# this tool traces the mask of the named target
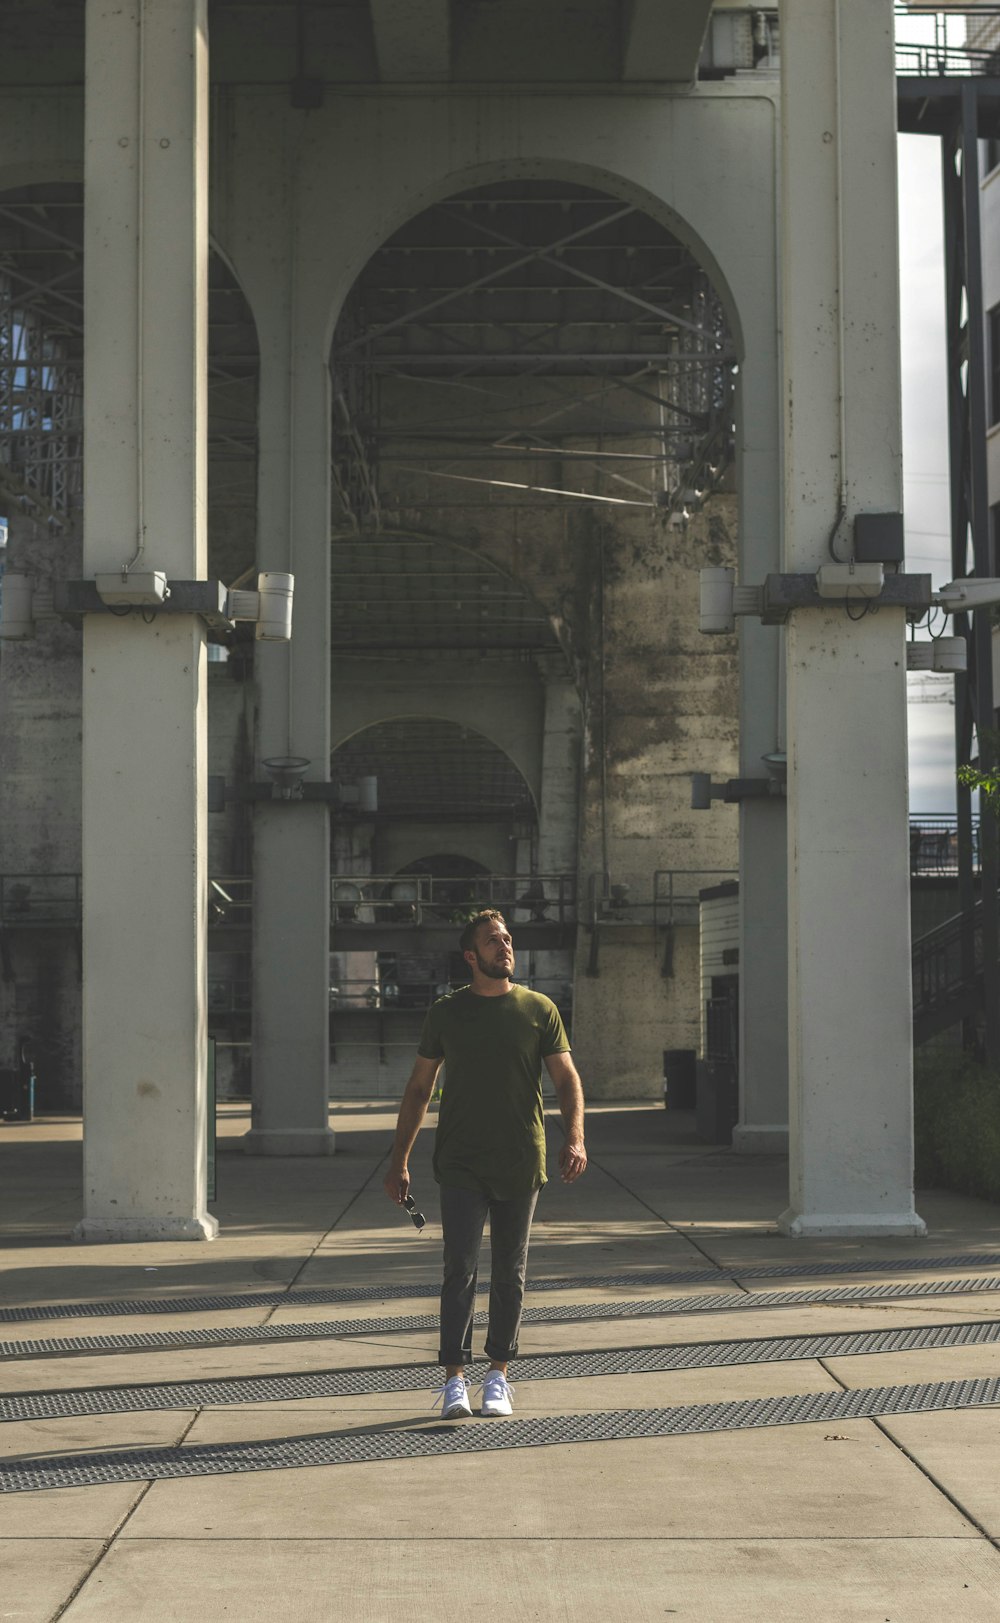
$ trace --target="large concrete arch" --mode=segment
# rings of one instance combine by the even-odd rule
[[[502,179],[562,177],[595,186],[653,216],[685,242],[710,276],[725,306],[741,359],[738,404],[739,553],[745,578],[756,579],[780,566],[776,84],[730,80],[683,97],[532,93],[381,94],[335,101],[306,115],[261,100],[250,89],[226,91],[214,233],[227,252],[254,311],[261,343],[259,565],[294,570],[305,590],[291,649],[261,651],[260,754],[297,754],[324,765],[330,758],[330,714],[316,698],[330,693],[329,614],[329,353],[342,303],[373,252],[410,217],[461,189]],[[751,802],[741,815],[744,871],[753,877],[744,896],[744,962],[749,980],[743,1041],[744,1122],[780,1130],[786,1118],[784,818],[780,802]],[[749,776],[760,771],[760,757],[780,748],[778,632],[748,623],[741,638],[741,764]],[[315,828],[301,845],[302,882],[282,885],[285,896],[312,889],[328,844],[323,812],[317,807]],[[319,983],[316,979],[315,1051],[296,1060],[301,1072],[319,1070]],[[317,954],[325,925],[318,915],[311,932]],[[274,1064],[287,1075],[287,1043]],[[256,847],[263,854],[267,838],[261,826]],[[255,1054],[255,1072],[262,1073],[266,1058]]]
[[[333,655],[331,677],[331,755],[357,732],[380,721],[416,714],[413,699],[420,694],[420,713],[454,721],[488,737],[511,759],[529,786],[537,808],[542,800],[547,689],[553,679],[571,683],[573,675],[570,661],[553,626],[551,660],[546,655],[544,672],[536,662],[478,667],[472,685],[467,663],[459,658],[419,662],[398,657],[365,661],[363,681],[358,681],[349,652]],[[418,541],[467,556],[517,587],[531,606],[546,615],[548,611],[519,574],[476,547],[428,529],[407,525],[392,529],[392,538]],[[334,529],[333,539],[349,539],[355,533]],[[577,694],[578,726],[582,727],[581,705]]]
[[[374,250],[407,220],[455,191],[501,179],[561,177],[601,187],[658,219],[684,241],[709,274],[724,304],[741,360],[742,459],[749,462],[743,482],[742,553],[755,566],[777,567],[778,314],[777,309],[777,109],[774,91],[731,81],[702,87],[695,98],[638,97],[519,95],[431,98],[387,95],[331,105],[303,119],[286,109],[263,121],[251,94],[232,93],[228,140],[238,152],[216,225],[263,332],[292,324],[313,365],[325,363],[342,303]],[[281,263],[296,292],[275,302],[273,294]]]
[[[744,348],[739,308],[729,279],[715,253],[686,216],[678,212],[672,201],[621,173],[575,157],[556,160],[512,155],[474,163],[441,175],[422,188],[419,196],[398,200],[397,205],[372,223],[360,262],[347,268],[351,278],[346,289],[338,287],[328,320],[330,339],[347,293],[376,250],[404,224],[429,208],[459,193],[506,180],[558,180],[588,185],[634,207],[668,228],[686,246],[710,278],[723,304],[738,353],[742,359]],[[383,194],[378,201],[384,205],[387,200]]]

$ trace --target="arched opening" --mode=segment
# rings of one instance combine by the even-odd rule
[[[534,967],[561,991],[575,984],[577,1019],[597,1071],[631,1094],[659,1093],[663,1049],[697,1046],[702,1014],[696,943],[697,897],[715,874],[736,869],[736,813],[722,809],[710,820],[690,816],[690,771],[736,771],[737,671],[733,650],[707,646],[696,637],[696,571],[701,564],[737,561],[736,453],[740,342],[730,298],[668,210],[623,187],[620,196],[568,165],[550,177],[536,164],[435,200],[393,231],[367,260],[343,305],[332,339],[334,733],[379,664],[405,674],[409,701],[394,713],[452,715],[436,695],[460,692],[483,714],[524,715],[534,702],[540,812],[531,862],[541,896],[552,899],[542,874],[569,871],[582,907],[571,948],[540,954]],[[671,913],[668,944],[661,897],[668,892],[685,904]],[[534,700],[523,680],[531,664]]]
[[[332,346],[334,509],[360,530],[391,527],[413,509],[482,509],[486,504],[538,511],[571,504],[654,508],[680,520],[727,484],[733,453],[733,411],[737,350],[720,295],[688,246],[664,224],[630,202],[578,181],[524,178],[476,187],[439,201],[405,223],[371,257],[342,308]]]
[[[457,941],[465,921],[486,906],[500,907],[511,923],[519,949],[518,978],[556,996],[568,1018],[570,908],[548,899],[538,869],[540,810],[528,779],[504,749],[476,728],[445,718],[403,715],[365,727],[334,750],[330,772],[340,794],[332,821],[331,1090],[335,1097],[358,1091],[396,1092],[409,1064],[424,1013],[434,999],[469,978]],[[561,976],[552,976],[550,959],[561,958]]]

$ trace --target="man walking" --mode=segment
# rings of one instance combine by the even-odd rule
[[[566,1136],[559,1158],[563,1182],[573,1182],[586,1169],[583,1092],[560,1015],[550,998],[512,983],[514,960],[512,939],[502,914],[490,909],[475,916],[462,931],[461,947],[472,974],[471,984],[436,1001],[427,1014],[418,1048],[418,1056],[402,1100],[385,1191],[401,1205],[409,1192],[408,1158],[423,1120],[443,1061],[447,1074],[435,1140],[434,1175],[439,1184],[444,1251],[439,1360],[446,1367],[442,1406],[444,1418],[472,1415],[464,1369],[472,1358],[472,1330],[480,1248],[487,1214],[490,1220],[491,1276],[486,1354],[491,1363],[483,1387],[482,1415],[494,1417],[513,1413],[506,1366],[517,1350],[531,1222],[540,1188],[545,1182],[545,1136],[541,1080],[542,1061],[555,1087]]]

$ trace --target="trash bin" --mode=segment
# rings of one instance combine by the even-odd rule
[[[664,1106],[670,1110],[695,1110],[697,1101],[696,1051],[692,1049],[663,1050]]]
[[[27,1067],[15,1069],[0,1069],[0,1120],[8,1122],[29,1122],[33,1120],[34,1104],[34,1075]]]
[[[733,1130],[739,1118],[739,1097],[737,1068],[735,1062],[728,1060],[700,1060],[697,1065],[697,1106],[696,1128],[699,1137],[705,1142],[716,1144],[731,1144]]]

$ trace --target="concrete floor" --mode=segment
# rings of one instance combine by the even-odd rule
[[[705,1623],[936,1623],[1000,1618],[1000,1408],[487,1453],[7,1494],[0,1497],[0,1620],[138,1623],[256,1623],[371,1623],[428,1616],[445,1623],[478,1613],[513,1623],[652,1623],[669,1617]],[[66,1240],[78,1212],[80,1125],[69,1119],[0,1127],[0,1225],[4,1238],[3,1305],[343,1284],[421,1284],[438,1272],[436,1199],[425,1132],[414,1160],[414,1189],[430,1221],[423,1237],[388,1203],[379,1187],[394,1116],[383,1103],[334,1108],[339,1153],[330,1161],[249,1160],[238,1152],[247,1117],[237,1106],[222,1110],[217,1243],[78,1248]],[[776,1235],[773,1219],[784,1203],[784,1164],[776,1158],[743,1159],[696,1142],[688,1119],[645,1106],[596,1108],[590,1117],[591,1170],[570,1190],[551,1182],[540,1204],[530,1268],[538,1278],[718,1263],[721,1289],[753,1263],[921,1256],[935,1277],[934,1257],[1000,1247],[1000,1207],[932,1192],[917,1203],[931,1230],[926,1241],[791,1242]],[[972,1347],[615,1377],[521,1382],[515,1401],[522,1418],[1000,1374],[1000,1347]],[[4,1458],[440,1426],[425,1389],[382,1395],[6,1423],[0,1435]],[[436,1354],[434,1332],[394,1333],[315,1342],[32,1359],[0,1365],[8,1392],[425,1362]],[[955,1295],[947,1298],[526,1326],[521,1353],[570,1351],[991,1319],[1000,1298]],[[0,1329],[0,1336],[38,1337],[428,1312],[434,1303],[420,1294],[375,1304],[241,1309],[185,1315],[66,1319]],[[559,1303],[688,1294],[683,1285],[561,1291]],[[799,1280],[747,1281],[753,1289],[800,1286]]]

